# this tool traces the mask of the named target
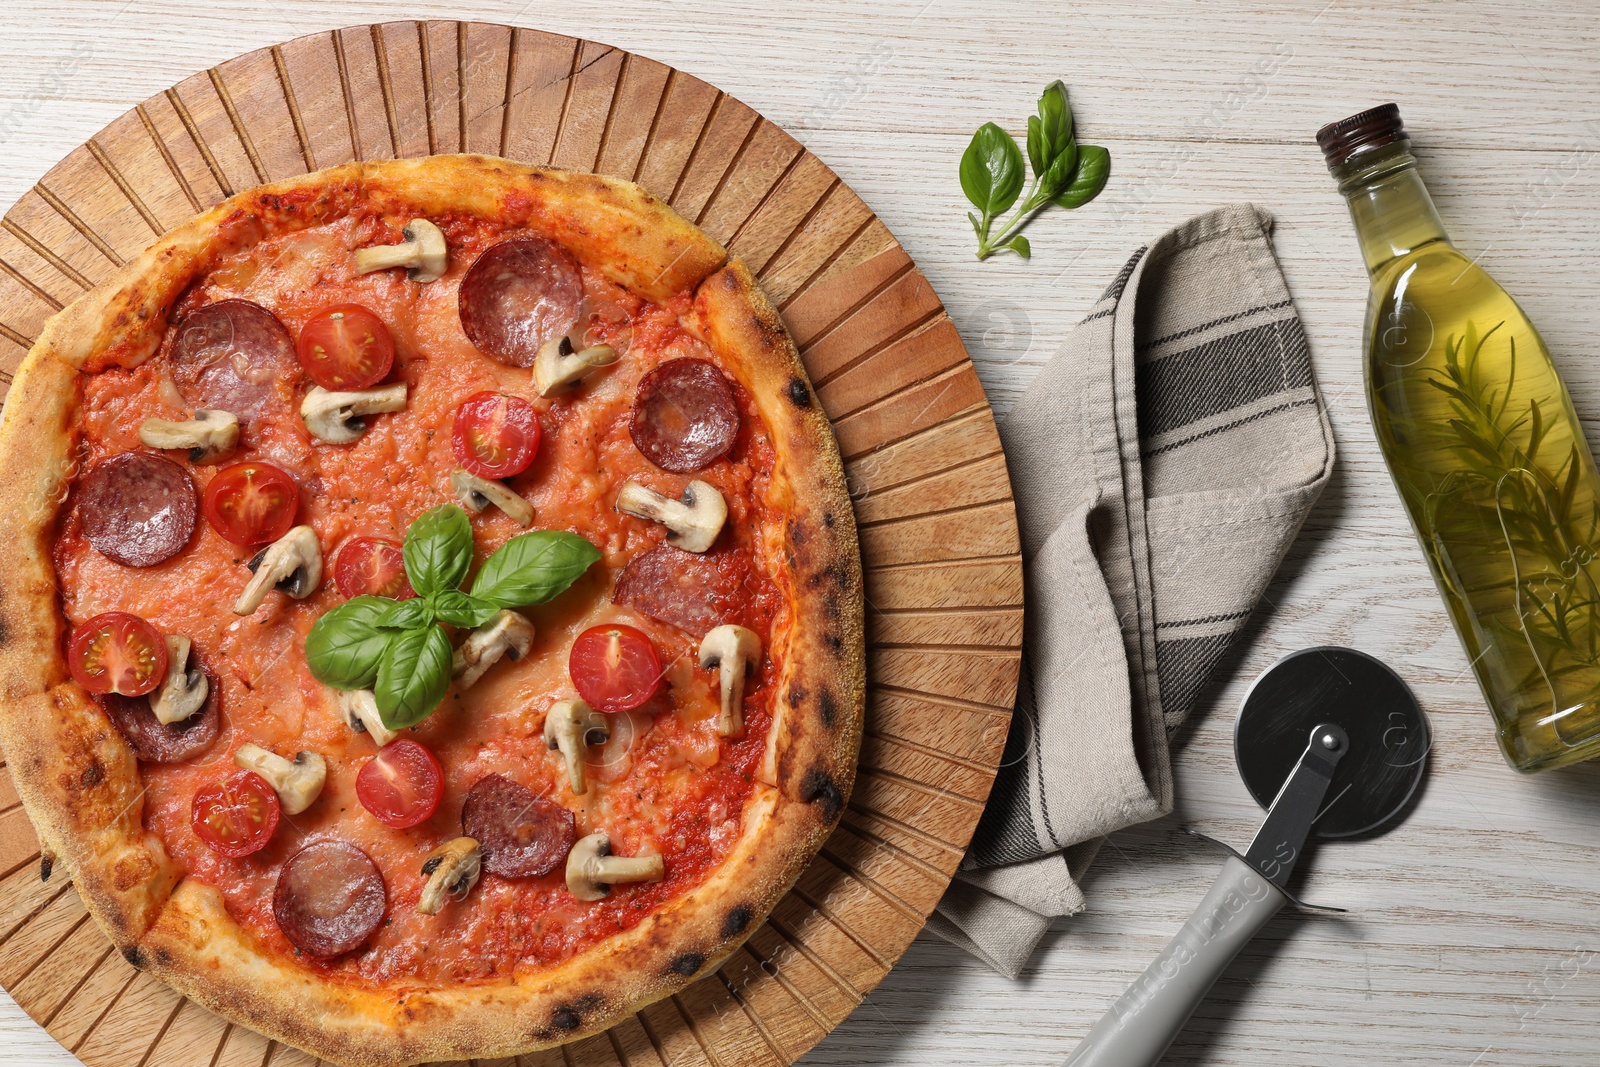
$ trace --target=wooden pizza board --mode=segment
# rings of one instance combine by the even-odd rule
[[[715,973],[597,1037],[516,1061],[529,1066],[787,1067],[845,1018],[907,949],[948,884],[977,822],[1000,758],[1017,682],[1022,626],[1022,577],[1010,484],[990,408],[957,331],[921,273],[874,213],[819,159],[750,108],[691,75],[599,43],[501,25],[437,21],[355,26],[252,52],[195,75],[130,110],[56,165],[0,219],[0,384],[9,378],[48,317],[167,230],[238,190],[351,160],[465,151],[635,179],[747,261],[784,315],[839,438],[861,527],[868,604],[869,706],[858,780],[840,826],[773,916]],[[40,879],[38,845],[9,778],[0,772],[0,986],[88,1067],[290,1067],[315,1061],[218,1018],[125,963],[88,916],[69,882]]]

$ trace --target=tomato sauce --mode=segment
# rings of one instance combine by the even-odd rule
[[[299,957],[305,967],[348,981],[491,981],[560,963],[701,884],[735,842],[770,727],[777,669],[769,660],[748,685],[743,738],[718,738],[716,679],[696,664],[697,638],[610,601],[615,577],[629,560],[663,541],[663,528],[615,512],[615,493],[631,477],[675,497],[688,479],[654,469],[634,448],[628,428],[636,383],[662,361],[687,355],[718,362],[698,335],[689,293],[661,305],[647,303],[586,268],[582,274],[592,342],[611,342],[623,355],[570,397],[539,399],[529,371],[500,365],[469,344],[456,313],[459,278],[484,246],[517,233],[479,220],[436,218],[451,245],[451,270],[436,283],[408,284],[400,271],[355,275],[351,248],[400,240],[399,220],[354,214],[295,233],[266,236],[249,248],[227,254],[181,298],[179,313],[228,297],[254,301],[274,312],[294,337],[317,312],[334,304],[357,303],[381,317],[396,342],[392,380],[409,385],[407,411],[376,416],[355,445],[327,446],[307,434],[296,405],[310,385],[298,367],[281,383],[274,417],[259,420],[235,458],[268,459],[293,475],[300,488],[299,522],[315,527],[327,567],[321,589],[303,602],[272,593],[251,617],[229,610],[246,582],[249,551],[227,543],[202,519],[190,544],[172,560],[143,570],[119,566],[90,548],[69,500],[54,549],[63,611],[71,624],[112,609],[137,614],[166,634],[185,634],[222,685],[222,733],[212,748],[188,764],[142,764],[146,823],[190,876],[221,890],[230,914],[272,950],[295,956],[272,916],[272,892],[285,859],[309,842],[337,838],[364,849],[385,875],[390,906],[383,924],[364,948],[325,963]],[[569,530],[594,541],[604,558],[562,596],[526,611],[537,632],[528,658],[498,665],[465,694],[452,689],[432,716],[405,734],[430,748],[445,770],[443,800],[436,815],[410,830],[389,829],[361,807],[355,777],[377,748],[345,725],[332,690],[312,679],[303,656],[303,639],[316,618],[342,601],[330,572],[339,545],[357,535],[400,541],[413,517],[450,500],[451,430],[457,405],[482,389],[523,396],[537,408],[543,441],[532,467],[509,483],[535,506],[534,528]],[[485,874],[471,895],[430,917],[416,913],[425,857],[459,832],[462,799],[479,777],[501,773],[574,811],[580,835],[605,829],[619,855],[657,850],[666,860],[664,881],[616,888],[600,903],[579,903],[565,889],[563,873],[517,882]],[[639,710],[612,717],[612,741],[590,753],[588,794],[571,795],[559,754],[548,750],[541,733],[547,708],[574,692],[565,670],[571,641],[587,626],[613,621],[631,624],[653,637],[665,666],[662,692]],[[329,761],[328,783],[309,811],[284,818],[270,845],[245,859],[227,859],[202,844],[189,825],[193,794],[232,771],[232,751],[250,741],[287,756],[310,748]],[[749,564],[726,577],[765,649],[786,617],[773,554],[784,517],[769,496],[774,459],[770,438],[749,397],[740,392],[743,427],[732,453],[696,475],[721,489],[730,510],[723,537]],[[169,374],[173,329],[155,356],[134,369],[109,364],[85,377],[77,427],[79,468],[140,445],[142,419],[189,417]],[[477,564],[521,528],[495,508],[473,518]],[[218,469],[169,453],[191,470],[200,493]]]

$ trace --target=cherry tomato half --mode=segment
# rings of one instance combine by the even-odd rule
[[[240,858],[259,851],[271,840],[280,820],[281,806],[278,796],[266,779],[252,771],[240,770],[223,779],[203,787],[194,795],[191,819],[191,826],[198,837],[215,852],[231,858]]]
[[[606,624],[587,629],[574,641],[569,658],[569,674],[580,696],[594,708],[603,712],[625,712],[641,706],[656,693],[662,674],[662,667],[657,650],[649,637],[634,627],[618,624]]]
[[[403,600],[416,596],[405,571],[402,547],[393,541],[369,536],[357,536],[345,542],[337,551],[334,562],[334,578],[340,593],[349,599],[364,594]]]
[[[164,680],[168,667],[168,651],[162,636],[152,625],[139,617],[125,612],[108,612],[95,616],[73,629],[69,642],[68,665],[72,677],[89,692],[101,695],[115,693],[130,697],[145,695],[155,690]]]
[[[487,391],[470,396],[458,409],[454,421],[452,439],[453,451],[459,463],[473,474],[490,479],[508,478],[527,469],[536,456],[540,441],[540,427],[536,411],[529,402],[517,396]]]
[[[341,304],[322,310],[302,328],[296,343],[297,356],[308,376],[318,385],[330,390],[359,390],[375,385],[388,375],[393,363],[395,349],[391,334],[381,319],[366,308],[353,304]]]
[[[408,738],[400,738],[390,742],[362,767],[356,778],[356,792],[361,804],[379,821],[392,828],[405,829],[418,825],[432,816],[440,804],[443,788],[442,768],[435,756],[423,745]]]
[[[298,486],[291,475],[275,465],[257,460],[247,460],[229,465],[218,471],[207,486],[203,501],[203,511],[210,525],[226,540],[242,548],[277,541],[293,526],[299,503]]]

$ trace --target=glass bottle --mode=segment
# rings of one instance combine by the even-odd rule
[[[1514,300],[1489,274],[1451,244],[1419,173],[1396,106],[1389,103],[1324,127],[1316,136],[1351,214],[1372,283],[1365,329],[1365,376],[1370,414],[1381,449],[1495,722],[1503,755],[1514,768],[1528,773],[1600,756],[1600,478],[1570,399],[1539,334]]]

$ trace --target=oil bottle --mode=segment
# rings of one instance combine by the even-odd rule
[[[1347,201],[1372,283],[1365,329],[1365,374],[1369,411],[1379,444],[1495,722],[1502,754],[1514,768],[1528,773],[1600,756],[1600,477],[1563,383],[1537,330],[1510,295],[1485,271],[1451,244],[1420,175],[1396,105],[1388,103],[1326,126],[1316,135],[1330,170]]]

